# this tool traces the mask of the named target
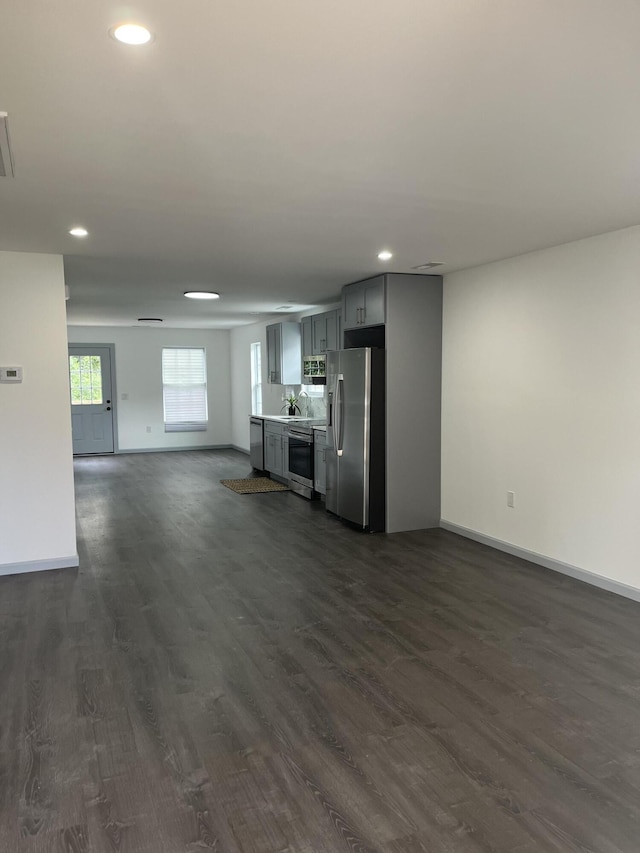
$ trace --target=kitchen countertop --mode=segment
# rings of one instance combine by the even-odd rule
[[[256,417],[285,424],[292,423],[303,423],[314,427],[325,427],[326,423],[326,420],[322,418],[311,418],[300,416],[270,415],[254,415],[251,417]]]

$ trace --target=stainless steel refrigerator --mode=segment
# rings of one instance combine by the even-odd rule
[[[383,349],[355,348],[327,353],[326,369],[327,379],[326,509],[361,528],[373,531],[383,531],[385,526],[385,353]]]

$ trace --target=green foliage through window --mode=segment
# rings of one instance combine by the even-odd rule
[[[69,356],[70,367],[71,405],[99,405],[103,403],[102,386],[101,356],[96,355]]]

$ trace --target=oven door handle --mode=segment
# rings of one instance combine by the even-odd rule
[[[294,433],[288,432],[287,435],[288,438],[306,444],[310,446],[313,444],[313,437],[309,437],[306,435],[302,435]]]

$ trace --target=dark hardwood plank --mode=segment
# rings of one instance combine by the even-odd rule
[[[76,475],[80,568],[0,579],[0,851],[14,853],[198,853],[338,853],[344,851],[387,853],[637,853],[640,824],[640,606],[440,530],[373,536],[359,534],[291,492],[239,497],[218,482],[250,473],[246,456],[229,450],[77,459]]]

